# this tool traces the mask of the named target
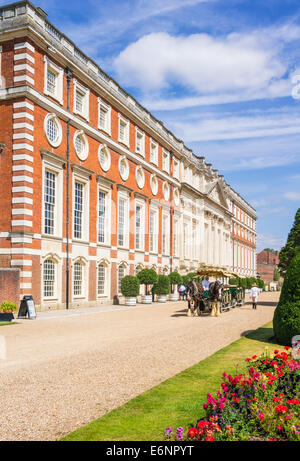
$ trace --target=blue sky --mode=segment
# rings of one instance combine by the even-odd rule
[[[34,0],[35,4],[46,11],[51,22],[69,37],[178,136],[197,154],[202,155],[225,176],[226,180],[258,210],[258,248],[271,247],[278,249],[284,244],[296,211],[300,204],[300,100],[291,96],[300,72],[300,5],[299,0],[87,0]],[[10,2],[0,0],[0,6]]]

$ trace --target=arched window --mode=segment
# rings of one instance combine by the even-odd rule
[[[83,265],[79,262],[75,262],[74,267],[73,289],[73,295],[76,296],[81,296],[83,293]]]
[[[119,266],[118,271],[118,293],[121,293],[121,281],[122,279],[125,275],[125,267],[123,266]]]
[[[98,295],[100,296],[105,294],[106,275],[106,266],[102,263],[101,262],[98,266]]]
[[[54,297],[55,295],[55,264],[53,260],[49,259],[48,259],[44,261],[43,268],[43,296],[46,297]]]

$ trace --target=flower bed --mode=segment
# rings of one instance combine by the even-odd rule
[[[259,357],[255,356],[246,359],[247,365],[247,372],[231,376],[224,372],[222,378],[221,388],[214,398],[211,393],[207,393],[207,401],[203,406],[206,412],[206,417],[201,419],[184,434],[183,428],[179,427],[174,435],[172,427],[165,428],[165,440],[224,441],[237,441],[241,440],[260,441],[270,440],[271,441],[300,440],[300,361],[293,360],[291,351],[289,347],[285,347],[283,351],[275,350],[271,356],[267,349],[264,354]]]

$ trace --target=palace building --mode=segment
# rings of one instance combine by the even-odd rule
[[[200,262],[225,266],[230,270],[249,276],[256,275],[256,212],[203,157],[199,157],[101,69],[48,21],[46,13],[26,0],[0,8],[0,269],[20,269],[19,295],[32,294],[38,308],[64,307],[68,290],[70,306],[90,306],[109,301],[120,295],[120,281],[124,275],[137,273],[142,267],[153,267],[161,274],[176,270],[183,274],[195,270]],[[69,289],[65,285],[69,267]]]

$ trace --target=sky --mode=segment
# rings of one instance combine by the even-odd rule
[[[52,23],[75,42],[83,52],[92,58],[111,76],[159,119],[196,154],[202,156],[225,176],[225,180],[257,210],[258,251],[266,247],[279,249],[284,245],[300,202],[300,6],[299,0],[84,0],[33,0],[34,4],[44,9]],[[10,2],[0,0],[0,6]]]

